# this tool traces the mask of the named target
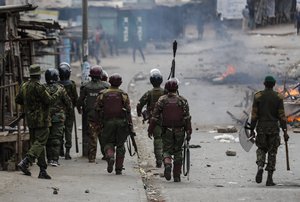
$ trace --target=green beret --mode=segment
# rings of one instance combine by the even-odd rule
[[[267,76],[266,75],[265,80],[264,82],[268,82],[275,83],[276,81],[273,76]]]
[[[29,68],[29,72],[30,76],[39,75],[41,74],[41,69],[39,65],[35,64],[31,65]]]

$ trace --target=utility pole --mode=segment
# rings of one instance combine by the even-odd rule
[[[82,57],[83,63],[88,61],[88,0],[82,0]]]
[[[81,66],[82,74],[82,84],[86,82],[88,77],[89,73],[90,66],[88,62],[88,0],[82,0],[82,62]],[[82,156],[87,157],[88,155],[88,142],[89,140],[88,135],[87,116],[84,105],[83,107],[82,114]]]

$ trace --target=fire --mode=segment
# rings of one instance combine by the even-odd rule
[[[287,117],[287,122],[290,123],[296,122],[300,122],[300,117],[298,116],[291,116]]]
[[[228,64],[227,69],[222,75],[222,77],[223,79],[230,75],[232,75],[236,73],[236,70],[234,66],[230,65],[229,66]]]
[[[289,95],[292,96],[296,96],[294,97],[299,96],[300,96],[298,89],[288,89],[287,88],[288,92],[284,92],[284,88],[280,86],[280,87],[277,88],[277,91],[282,94],[284,93],[284,97],[288,97]]]

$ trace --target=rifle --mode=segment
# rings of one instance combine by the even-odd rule
[[[136,142],[134,136],[135,138],[136,134],[133,130],[133,126],[130,120],[129,119],[127,110],[124,108],[123,107],[124,114],[125,112],[125,117],[127,121],[129,132],[129,136],[131,136],[127,138],[127,146],[130,156],[134,156],[136,153],[139,159],[139,157],[138,150]],[[134,148],[135,152],[133,153],[132,154],[131,144]]]
[[[175,76],[175,59],[177,48],[177,42],[176,39],[173,43],[173,58],[172,62],[171,69],[168,79],[169,80],[170,78],[174,78]]]
[[[74,125],[75,137],[75,141],[76,153],[79,153],[78,139],[77,130],[76,117],[75,113],[75,109],[73,109],[74,115]]]
[[[190,164],[190,155],[189,146],[189,142],[185,137],[184,144],[184,151],[183,166],[183,174],[185,177],[186,175],[188,180],[189,180]]]
[[[286,154],[286,158],[287,170],[290,170],[289,159],[289,154],[288,147],[288,143],[289,142],[285,141],[285,146]]]
[[[25,118],[25,113],[23,112],[22,111],[21,115],[20,115],[10,123],[7,125],[10,126],[12,128],[13,128],[17,125],[20,120]]]

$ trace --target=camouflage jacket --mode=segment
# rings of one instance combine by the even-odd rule
[[[48,92],[45,86],[39,83],[39,80],[33,79],[30,80],[22,84],[18,93],[15,100],[17,104],[23,105],[24,107],[27,123],[29,128],[35,128],[48,127],[51,125],[51,121],[49,110],[49,106],[55,101],[56,95],[51,96]]]
[[[60,84],[63,85],[66,91],[72,102],[72,106],[75,107],[78,99],[78,94],[76,89],[76,85],[74,81],[70,80],[66,80],[62,81],[59,81]]]
[[[97,98],[95,106],[95,110],[97,115],[96,117],[98,122],[100,122],[100,124],[103,120],[107,120],[106,119],[103,115],[104,104],[103,99],[105,95],[110,93],[113,92],[119,92],[122,96],[122,103],[123,105],[125,118],[127,119],[128,123],[132,124],[131,111],[129,95],[122,90],[118,88],[114,87],[109,87],[109,88],[102,91],[100,93]],[[125,113],[126,111],[126,115]]]
[[[265,90],[257,92],[254,97],[252,108],[251,119],[251,128],[253,131],[257,124],[258,124],[263,127],[266,126],[274,127],[278,127],[278,120],[282,129],[286,129],[287,127],[287,123],[284,108],[283,100],[283,96],[277,92],[272,89],[265,89]]]
[[[53,104],[51,105],[50,106],[50,111],[51,121],[54,122],[64,122],[65,120],[65,116],[66,112],[73,110],[72,103],[72,102],[65,89],[63,86],[57,83],[53,83],[55,84],[45,84],[46,87],[50,95],[57,94],[57,96]]]
[[[164,95],[164,89],[163,89],[159,87],[158,88],[154,88],[146,92],[139,100],[139,102],[137,106],[137,113],[140,114],[141,114],[142,110],[145,105],[147,105],[147,110],[149,114],[149,118],[151,118],[154,108],[156,103],[160,97],[160,96]]]
[[[183,116],[179,118],[182,118],[182,124],[185,128],[186,130],[190,130],[191,133],[191,118],[189,110],[189,106],[187,101],[184,97],[179,95],[176,93],[169,93],[166,95],[164,95],[160,97],[155,106],[151,120],[152,124],[155,123],[155,125],[160,125],[163,123],[162,116],[163,111],[169,99],[176,97],[177,99],[177,105],[182,107],[183,112]]]
[[[95,120],[95,104],[97,97],[101,91],[108,88],[109,86],[110,85],[106,82],[100,81],[90,81],[81,86],[80,91],[80,96],[77,102],[77,108],[80,109],[83,107],[85,113],[87,114],[88,120]]]

